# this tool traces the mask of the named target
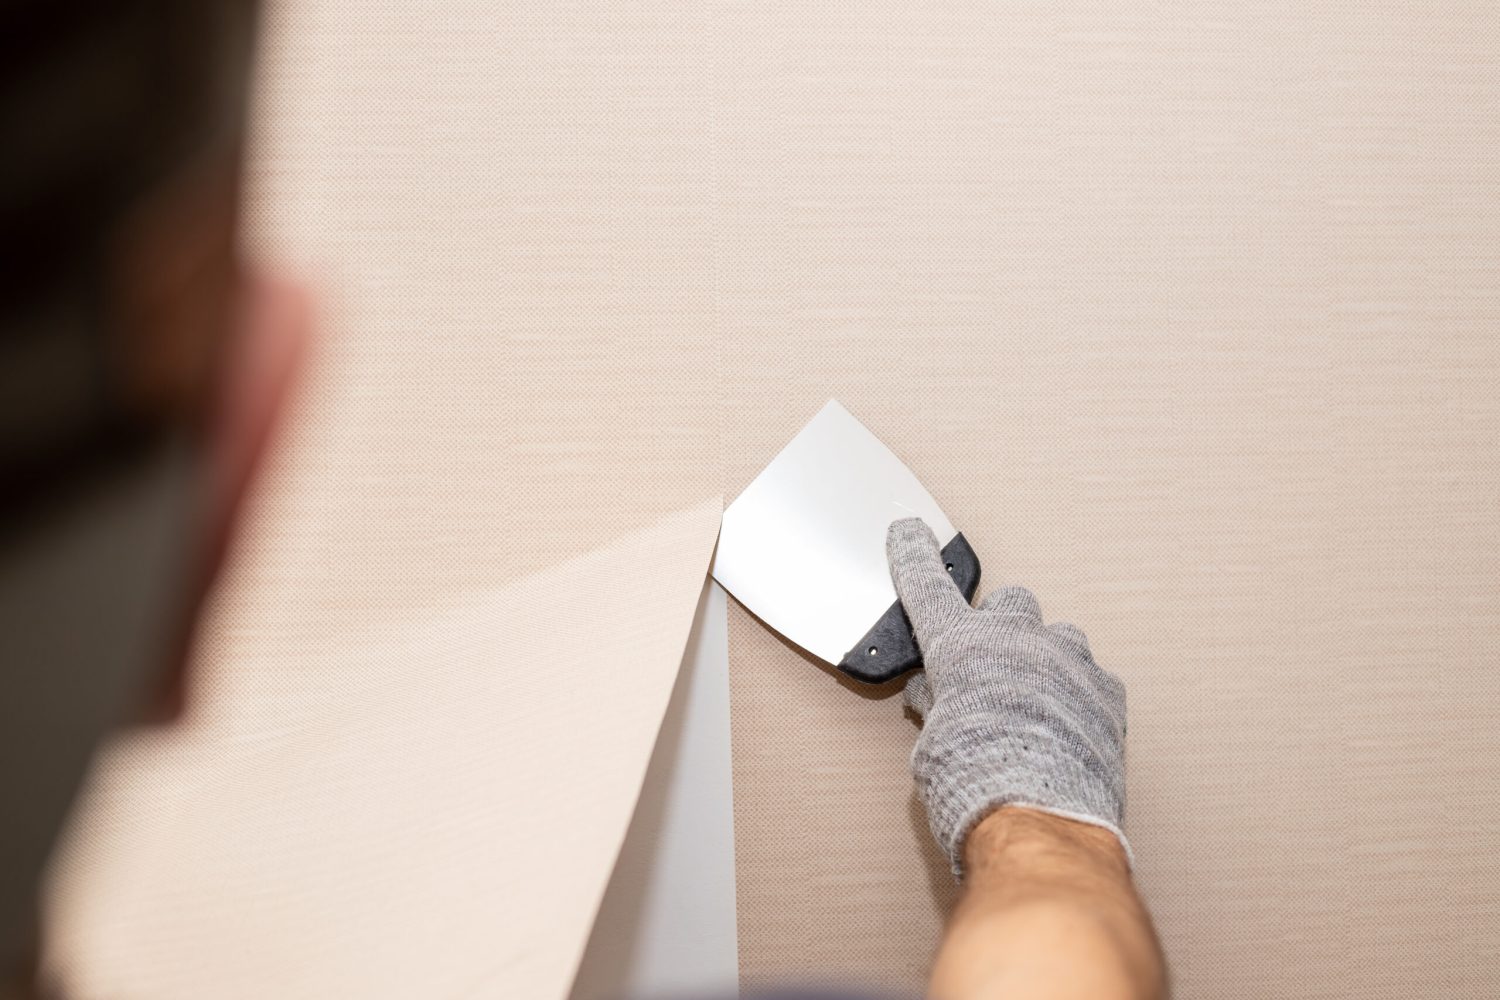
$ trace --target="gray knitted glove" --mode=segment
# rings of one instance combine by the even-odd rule
[[[888,530],[887,551],[894,584],[910,620],[924,658],[925,672],[912,675],[905,690],[907,704],[925,720],[910,761],[934,836],[960,877],[964,839],[977,823],[1000,805],[1017,804],[1099,826],[1116,834],[1130,855],[1121,828],[1124,800],[1125,689],[1120,680],[1095,664],[1084,633],[1069,623],[1044,626],[1037,599],[1024,587],[1003,588],[988,595],[976,610],[968,604],[947,573],[936,538],[926,524],[915,518],[894,522]]]

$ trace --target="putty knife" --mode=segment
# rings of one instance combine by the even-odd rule
[[[971,599],[979,583],[980,563],[961,533],[957,532],[911,471],[839,403],[831,399],[725,511],[712,576],[751,612],[788,639],[852,677],[869,683],[885,682],[921,665],[919,651],[890,579],[885,550],[886,529],[893,520],[914,516],[922,518],[938,537],[947,566],[963,595]]]

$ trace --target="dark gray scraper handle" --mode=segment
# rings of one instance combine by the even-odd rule
[[[882,683],[921,666],[921,657],[908,619],[899,600],[889,608],[856,646],[848,651],[838,665],[838,669],[857,680],[868,683]],[[978,587],[981,569],[979,561],[966,539],[960,532],[940,551],[955,583],[966,599],[971,601]]]

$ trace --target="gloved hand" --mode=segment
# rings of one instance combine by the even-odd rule
[[[925,670],[912,676],[905,687],[906,702],[925,722],[910,761],[934,837],[961,878],[964,840],[978,821],[1003,804],[1021,805],[1109,829],[1129,851],[1121,829],[1124,801],[1125,688],[1119,679],[1096,665],[1084,634],[1071,624],[1044,625],[1037,599],[1023,587],[997,589],[972,609],[949,576],[933,532],[918,518],[895,521],[888,530],[887,552],[893,579],[923,655]]]

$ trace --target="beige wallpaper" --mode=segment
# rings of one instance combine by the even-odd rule
[[[1077,621],[1130,688],[1128,829],[1182,998],[1486,996],[1500,983],[1500,782],[1500,661],[1500,14],[1491,5],[1083,4],[1033,6],[716,4],[713,23],[719,323],[724,355],[726,497],[732,497],[827,395],[837,396],[915,469],[986,562],[985,586],[1021,581],[1036,590],[1049,617]],[[903,766],[914,732],[897,702],[852,694],[736,608],[731,620],[743,977],[752,984],[821,970],[915,989],[952,892],[928,851]]]
[[[126,739],[102,761],[72,849],[60,861],[50,910],[51,968],[80,1000],[480,997],[565,998],[635,803],[706,574],[721,514],[716,343],[712,335],[711,176],[701,35],[682,31],[675,16],[525,10],[480,1],[446,5],[272,4],[267,21],[247,207],[249,238],[258,258],[309,279],[321,304],[320,342],[281,451],[251,506],[245,539],[200,638],[193,713],[183,728]]]
[[[722,508],[716,496],[586,554],[427,614],[377,627],[321,650],[285,644],[263,618],[217,647],[215,683],[186,724],[122,741],[103,759],[82,816],[84,834],[59,863],[50,910],[50,973],[76,999],[221,1000],[447,997],[565,998],[631,818],[692,622]],[[623,588],[617,582],[646,566],[655,572],[651,587]],[[581,628],[575,600],[586,607],[590,626]]]
[[[1130,688],[1130,834],[1182,998],[1488,996],[1500,978],[1500,736],[1500,390],[1500,12],[1490,3],[874,3],[362,4],[339,0],[285,0],[272,11],[250,210],[257,246],[318,278],[329,332],[292,452],[258,507],[259,552],[242,566],[220,627],[251,642],[273,614],[286,671],[299,644],[363,636],[389,616],[430,613],[472,587],[507,584],[745,483],[829,395],[838,397],[916,471],[985,559],[987,584],[1027,583],[1051,616],[1076,621]],[[890,692],[854,691],[730,608],[741,963],[746,984],[827,976],[917,991],[953,890],[933,858],[904,767],[914,730]],[[622,574],[595,584],[651,588],[655,574]]]

